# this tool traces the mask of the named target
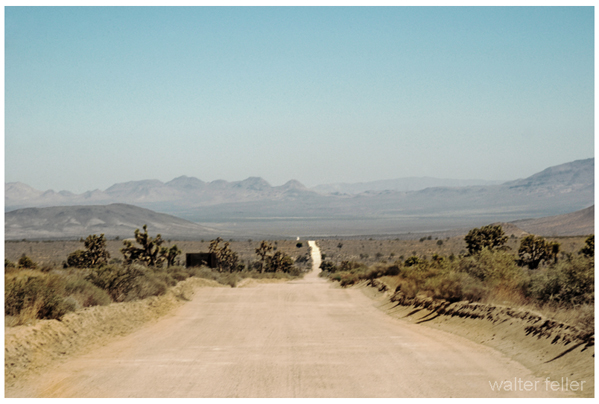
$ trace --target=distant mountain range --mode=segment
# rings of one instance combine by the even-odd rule
[[[282,186],[272,186],[263,179],[254,177],[235,182],[219,181],[205,182],[193,177],[179,177],[165,183],[157,180],[133,181],[114,185],[104,191],[97,190],[79,194],[67,192],[39,191],[21,183],[6,183],[5,188],[5,208],[7,212],[28,207],[42,207],[76,205],[104,205],[116,203],[129,204],[175,216],[190,221],[239,233],[258,232],[262,234],[295,235],[309,234],[314,235],[391,234],[436,230],[558,215],[574,212],[594,205],[594,157],[552,167],[529,177],[499,184],[458,186],[453,181],[430,179],[436,181],[445,181],[446,186],[436,186],[410,191],[397,190],[414,180],[414,188],[425,186],[427,180],[408,179],[357,184],[322,186],[309,189],[293,179]],[[384,184],[395,189],[386,189]]]
[[[229,182],[222,180],[213,181],[208,183],[193,177],[182,176],[165,183],[158,180],[143,180],[115,184],[104,191],[97,190],[76,194],[66,191],[56,192],[52,190],[39,191],[25,184],[17,182],[5,184],[5,210],[9,211],[26,207],[38,207],[80,205],[91,205],[117,203],[126,203],[146,207],[162,207],[171,206],[176,209],[182,207],[215,205],[234,202],[240,203],[264,200],[282,200],[296,197],[302,194],[317,194],[305,187],[297,181],[292,180],[281,186],[272,187],[268,182],[261,178],[251,177],[243,181]]]
[[[494,185],[501,184],[503,181],[469,180],[445,179],[430,177],[409,177],[404,178],[355,183],[338,183],[319,185],[310,189],[320,193],[327,194],[346,194],[353,195],[365,192],[380,191],[393,191],[406,192],[417,191],[433,187],[457,187]]]

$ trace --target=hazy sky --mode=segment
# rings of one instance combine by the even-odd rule
[[[41,190],[51,189],[81,192],[131,180],[156,179],[167,181],[184,174],[208,181],[219,179],[235,181],[258,175],[276,186],[294,178],[308,186],[334,182],[356,182],[414,176],[470,179],[509,180],[528,176],[553,165],[594,156],[594,11],[592,7],[491,8],[388,7],[378,8],[190,8],[100,7],[86,8],[6,7],[5,12],[5,181],[20,181]]]

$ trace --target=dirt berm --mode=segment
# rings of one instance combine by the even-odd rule
[[[536,376],[556,381],[588,380],[589,389],[577,395],[584,397],[594,397],[594,332],[582,331],[571,325],[549,319],[537,313],[498,305],[463,302],[450,303],[446,301],[420,297],[408,299],[400,292],[393,292],[394,287],[383,280],[365,281],[355,286],[362,289],[366,295],[376,300],[376,306],[390,315],[397,318],[459,335],[480,344],[494,348],[534,372]]]
[[[50,365],[76,354],[82,353],[111,341],[114,337],[127,335],[143,325],[158,319],[190,299],[196,287],[228,287],[211,280],[196,278],[190,278],[179,283],[162,296],[149,298],[139,301],[111,304],[107,306],[97,306],[66,314],[61,320],[42,320],[30,326],[5,327],[5,387],[10,386],[18,379],[29,374],[38,374]]]

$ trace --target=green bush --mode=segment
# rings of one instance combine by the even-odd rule
[[[469,255],[474,255],[480,252],[484,249],[493,250],[497,250],[502,248],[508,239],[500,225],[488,225],[480,228],[471,229],[464,239],[466,243]]]
[[[10,316],[24,316],[25,320],[32,319],[60,319],[69,309],[69,305],[65,303],[63,296],[64,294],[64,281],[58,276],[53,274],[49,275],[31,271],[27,273],[22,272],[13,277],[5,277],[5,315]]]
[[[108,265],[93,269],[85,279],[107,292],[115,302],[121,302],[126,300],[128,295],[136,286],[136,279],[143,276],[146,268],[135,264],[126,266],[114,265]]]
[[[218,283],[220,276],[221,278],[221,274],[217,271],[205,266],[200,266],[202,267],[195,267],[189,268],[190,272],[190,276],[217,281]]]
[[[87,252],[83,250],[77,250],[68,255],[66,262],[65,267],[78,268],[84,268],[89,267],[88,263],[88,259]]]
[[[513,256],[508,253],[500,251],[494,252],[484,248],[478,255],[469,257],[463,257],[454,262],[460,272],[465,272],[481,281],[489,283],[494,286],[500,283],[513,287],[521,283],[527,276],[527,272],[518,266]]]
[[[412,266],[417,265],[422,262],[419,257],[415,256],[412,256],[405,260],[404,264],[407,268],[408,267]]]
[[[594,270],[593,259],[582,257],[573,257],[568,260],[563,261],[541,272],[533,278],[531,288],[532,294],[539,302],[546,303],[551,303],[567,307],[587,304],[594,305]]]
[[[447,273],[427,279],[421,289],[434,299],[443,299],[452,302],[467,300],[470,301],[479,301],[486,295],[486,291],[481,281],[467,274],[452,271]]]
[[[174,286],[176,284],[176,280],[168,275],[167,273],[159,270],[150,270],[142,271],[142,275],[135,278],[132,282],[131,287],[126,294],[123,301],[131,301],[144,299],[153,296],[159,296],[164,295],[170,286]]]
[[[167,272],[173,279],[177,281],[181,281],[186,279],[192,276],[190,270],[194,267],[188,269],[184,267],[180,266],[171,266],[167,268]]]
[[[365,264],[358,262],[353,261],[349,261],[345,260],[347,261],[342,261],[338,269],[340,271],[354,271],[358,270],[361,272],[367,270],[367,266]]]
[[[324,272],[328,272],[333,273],[337,271],[337,268],[333,262],[329,261],[325,261],[323,260],[320,265],[319,268]]]
[[[35,269],[38,265],[29,258],[24,253],[18,261],[18,266],[19,268],[30,269]]]
[[[395,265],[385,265],[380,263],[376,264],[366,271],[364,273],[363,279],[367,279],[371,280],[385,276],[393,276],[398,275],[400,270],[399,266]]]
[[[112,300],[109,294],[104,290],[98,287],[87,280],[85,278],[82,274],[71,274],[66,277],[65,282],[65,294],[77,302],[77,309],[82,307],[101,306],[111,304]]]
[[[585,246],[578,252],[588,258],[594,258],[594,235],[590,235],[585,241]]]

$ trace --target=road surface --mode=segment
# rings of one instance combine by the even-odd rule
[[[6,392],[6,397],[471,397],[552,396],[545,391],[542,380],[536,378],[526,369],[495,351],[457,336],[389,317],[374,307],[372,301],[357,289],[343,289],[318,277],[316,269],[301,280],[243,288],[199,288],[192,300],[181,307],[172,315],[89,353],[64,362],[24,386]],[[526,392],[525,382],[531,382],[537,389]],[[320,254],[316,246],[312,252],[320,261]],[[498,383],[502,383],[502,391],[497,391]],[[504,391],[510,381],[511,391]]]

